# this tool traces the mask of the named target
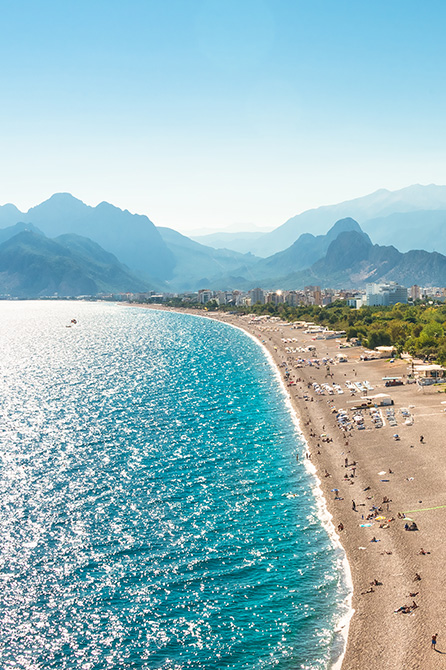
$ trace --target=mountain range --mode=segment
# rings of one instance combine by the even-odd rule
[[[423,250],[413,250],[403,253],[391,246],[374,245],[366,233],[355,230],[341,232],[330,245],[325,256],[320,259],[304,272],[288,276],[284,282],[284,288],[297,282],[309,284],[320,284],[335,287],[355,288],[364,286],[366,283],[395,281],[405,286],[411,286],[412,284],[442,286],[446,285],[446,256],[435,252],[427,252]]]
[[[446,256],[435,252],[427,252],[423,250],[413,250],[403,253],[394,247],[374,244],[354,219],[348,218],[338,221],[324,237],[304,234],[288,249],[265,259],[259,260],[251,270],[251,277],[239,278],[238,287],[248,291],[254,284],[273,289],[283,289],[288,290],[302,288],[306,285],[320,285],[324,287],[355,289],[364,287],[366,283],[394,281],[406,286],[417,284],[424,286],[446,286]],[[220,277],[220,285],[225,285],[225,279]]]
[[[47,238],[34,226],[20,223],[0,231],[0,295],[24,298],[48,296],[61,296],[94,295],[103,292],[131,292],[154,288],[149,282],[133,275],[129,271],[114,255],[107,252],[90,239],[73,234],[65,234],[52,239]]]
[[[446,255],[446,186],[431,185],[414,185],[395,191],[381,189],[369,195],[340,203],[308,210],[293,217],[269,233],[250,236],[244,232],[227,234],[222,238],[220,233],[193,238],[197,241],[211,246],[224,244],[229,249],[252,253],[258,256],[265,257],[288,248],[302,233],[324,234],[335,221],[347,217],[353,217],[377,244],[392,244],[403,251],[422,248],[428,251],[438,251]]]
[[[446,186],[410,187],[393,192],[383,190],[356,200],[302,213],[270,233],[253,232],[252,244],[262,244],[268,252],[265,257],[232,249],[214,249],[169,228],[156,227],[148,217],[124,211],[106,202],[92,208],[67,193],[57,194],[25,213],[11,204],[0,206],[0,294],[21,297],[36,297],[46,295],[72,295],[151,290],[170,292],[196,291],[201,288],[226,289],[248,289],[258,285],[268,288],[298,288],[310,284],[345,288],[362,286],[369,281],[392,280],[405,284],[446,285],[446,255],[438,252],[446,251]],[[286,240],[292,241],[279,250]]]

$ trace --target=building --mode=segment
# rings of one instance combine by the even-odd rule
[[[321,306],[322,304],[322,295],[320,286],[306,286],[304,289],[305,295],[307,299],[308,304],[318,305]]]
[[[334,339],[341,338],[346,336],[346,331],[325,330],[323,334],[324,339]]]
[[[211,300],[213,299],[213,291],[205,289],[202,289],[198,291],[198,302],[201,304],[205,304]]]
[[[376,406],[392,406],[394,403],[393,399],[388,394],[381,393],[371,396],[366,396],[362,399],[366,400]]]
[[[218,304],[220,305],[224,305],[229,303],[232,299],[232,294],[222,291],[217,291],[214,297]]]
[[[272,304],[275,306],[280,305],[278,304],[283,304],[285,300],[284,295],[281,290],[276,292],[272,292],[267,295],[266,301],[268,304]]]
[[[347,305],[356,309],[360,309],[365,303],[366,305],[366,298],[365,294],[357,294],[357,295],[347,298]]]
[[[384,306],[393,305],[399,303],[407,303],[408,297],[407,288],[404,287],[394,282],[380,284],[376,283],[366,284],[366,304],[369,306]]]
[[[415,301],[421,299],[422,295],[422,293],[421,289],[418,285],[414,285],[410,287],[409,292],[409,296],[412,301]]]
[[[257,303],[261,304],[265,304],[265,296],[264,291],[260,288],[256,288],[249,291],[249,296],[251,301],[251,305],[257,304]]]
[[[303,299],[302,294],[296,291],[288,291],[285,297],[285,303],[292,307],[296,307],[300,305],[303,301]]]
[[[396,351],[395,347],[391,346],[378,346],[374,348],[377,353],[378,351],[379,358],[392,358],[396,355]]]
[[[413,368],[414,374],[417,381],[420,385],[425,385],[432,384],[439,381],[444,381],[446,370],[443,366],[435,364],[431,364],[429,365],[414,365]]]
[[[234,304],[237,306],[247,306],[248,304],[248,298],[245,294],[238,290],[233,290],[232,293],[232,304]]]

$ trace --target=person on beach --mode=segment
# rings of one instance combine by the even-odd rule
[[[352,500],[352,510],[355,511],[356,511],[356,504],[354,500]]]
[[[437,633],[433,635],[432,634],[431,648],[435,650],[436,648],[437,639],[438,633]]]

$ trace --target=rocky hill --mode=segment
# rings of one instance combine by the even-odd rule
[[[102,292],[146,291],[153,287],[148,282],[134,276],[118,260],[114,255],[107,252],[90,239],[75,235],[64,235],[53,240],[49,239],[42,234],[25,230],[10,237],[0,245],[0,295],[26,298],[58,295],[63,296],[95,295]]]

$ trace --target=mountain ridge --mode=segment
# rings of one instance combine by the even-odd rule
[[[357,220],[362,225],[368,220],[393,213],[406,213],[422,209],[446,209],[446,186],[440,186],[433,184],[425,186],[416,184],[394,191],[380,189],[370,194],[332,205],[325,205],[305,211],[288,219],[285,223],[259,238],[252,248],[252,252],[261,256],[282,250],[291,244],[304,232],[322,233],[332,221],[349,216]]]
[[[133,276],[118,260],[115,256],[104,250],[92,240],[77,235],[67,234],[55,239],[48,238],[41,233],[23,229],[0,244],[0,294],[23,298],[49,296],[56,294],[60,296],[95,295],[102,292],[120,292],[149,290],[150,285],[140,279]]]
[[[43,202],[29,209],[27,213],[21,215],[21,221],[34,224],[51,239],[65,233],[72,233],[88,237],[116,256],[134,272],[153,280],[164,280],[172,276],[174,261],[172,254],[163,241],[155,225],[144,215],[132,214],[127,210],[123,210],[104,201],[95,207],[91,207],[68,193],[56,193]],[[0,221],[2,209],[0,207]]]
[[[372,194],[334,206],[334,211],[355,205],[365,212],[382,214],[362,226],[351,215],[330,221],[329,231],[317,235],[317,225],[303,232],[285,249],[262,258],[228,249],[219,249],[201,244],[172,229],[155,226],[147,216],[130,213],[104,201],[92,208],[68,193],[58,193],[22,214],[12,203],[0,207],[0,221],[21,219],[8,228],[0,228],[0,242],[22,231],[41,232],[64,247],[68,242],[63,235],[75,235],[86,238],[100,246],[103,254],[111,253],[129,275],[141,277],[139,283],[178,292],[208,287],[224,287],[241,288],[260,284],[285,288],[292,282],[319,283],[328,286],[345,282],[345,286],[361,286],[367,279],[381,277],[404,277],[404,281],[429,284],[436,282],[446,284],[443,274],[443,254],[428,256],[432,251],[407,249],[409,238],[423,246],[423,240],[432,241],[429,231],[435,229],[437,234],[432,245],[434,253],[441,251],[440,241],[446,250],[446,211],[433,208],[446,201],[446,187],[433,185],[425,186],[418,185],[396,191],[380,190]],[[99,250],[71,238],[69,245],[74,254],[80,254],[83,264],[91,251],[90,262],[99,263]],[[397,249],[392,238],[390,220],[402,225],[409,219],[413,225],[405,236],[401,235],[397,239],[407,248]],[[322,212],[324,217],[331,216],[333,207],[325,206],[302,214],[310,217]],[[374,230],[382,236],[387,235],[389,244],[373,244],[368,233],[376,243]],[[393,207],[406,210],[412,207],[426,207],[427,202],[432,208],[386,214]],[[420,226],[427,216],[431,228],[424,226],[420,235]],[[282,226],[261,238],[275,234]]]

